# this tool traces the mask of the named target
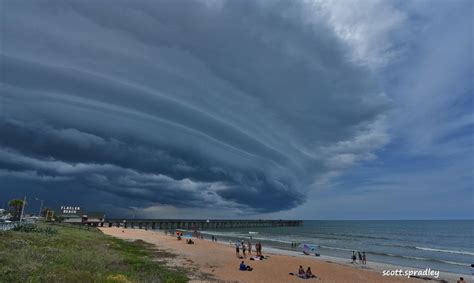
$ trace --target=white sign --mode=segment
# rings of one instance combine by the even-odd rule
[[[75,214],[82,209],[78,206],[61,206],[61,210],[63,214]]]

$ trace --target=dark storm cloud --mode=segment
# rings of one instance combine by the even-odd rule
[[[76,188],[86,187],[134,201],[142,201],[143,206],[161,205],[228,208],[244,212],[270,212],[293,208],[303,203],[307,191],[361,159],[373,158],[372,152],[386,142],[382,116],[387,106],[387,99],[372,82],[370,72],[350,60],[347,48],[324,23],[325,19],[300,3],[229,1],[220,2],[198,1],[143,2],[117,1],[86,2],[80,1],[36,3],[18,1],[4,3],[1,59],[0,178],[28,179],[32,182],[62,182]],[[71,195],[81,195],[79,188]]]

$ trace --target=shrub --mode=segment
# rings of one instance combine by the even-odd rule
[[[17,225],[11,230],[15,231],[29,233],[34,232],[38,232],[39,228],[38,225],[30,223],[28,223],[22,224],[24,223]]]
[[[13,231],[29,233],[42,233],[46,234],[51,235],[57,234],[59,232],[57,230],[51,227],[47,227],[43,228],[33,223],[23,223],[16,226],[12,229]]]

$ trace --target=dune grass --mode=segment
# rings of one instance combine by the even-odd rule
[[[97,230],[86,230],[68,227],[54,226],[58,233],[45,233],[47,224],[40,224],[44,228],[34,232],[14,231],[0,232],[0,282],[122,282],[188,282],[185,271],[167,267],[162,263],[174,255],[165,252],[153,250],[150,245],[140,241],[128,242],[105,235]]]

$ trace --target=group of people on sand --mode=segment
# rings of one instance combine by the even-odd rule
[[[302,279],[306,279],[315,278],[317,277],[312,273],[311,268],[312,267],[308,267],[306,271],[304,270],[303,266],[300,265],[297,274],[291,273],[289,274],[291,275],[295,275]]]
[[[356,254],[356,251],[352,251],[352,255],[351,260],[352,258],[352,263],[357,263],[357,258],[360,264],[366,264],[366,253],[364,252],[361,253],[359,250]]]
[[[236,255],[239,258],[241,258],[240,253],[240,249],[242,249],[242,253],[244,259],[245,258],[247,257],[247,252],[250,256],[252,253],[252,244],[249,240],[246,244],[242,239],[240,242],[235,243]],[[260,242],[259,242],[255,244],[255,249],[257,257],[262,255],[262,247]]]
[[[176,232],[176,236],[177,240],[182,240],[183,236],[184,238],[183,232]],[[195,242],[190,238],[186,238],[186,244],[195,244]],[[195,235],[195,237],[199,239],[200,237],[200,235]]]

